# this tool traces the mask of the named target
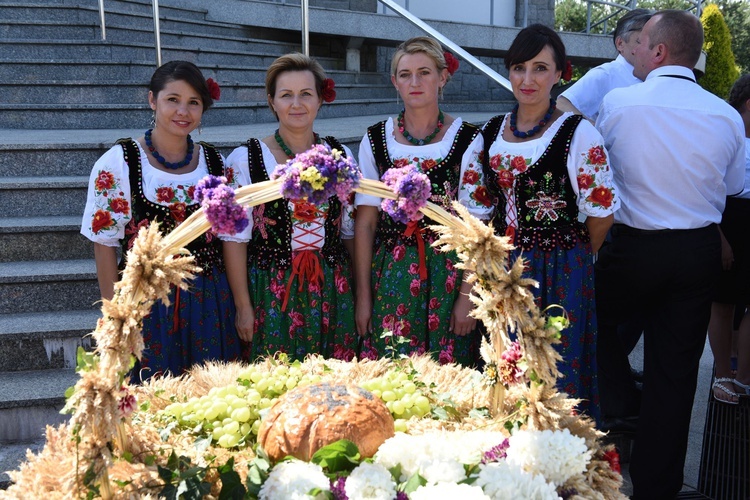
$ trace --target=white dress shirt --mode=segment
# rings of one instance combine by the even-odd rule
[[[605,95],[614,89],[633,85],[642,81],[633,75],[633,67],[622,55],[618,55],[616,59],[591,69],[573,85],[560,95],[567,99],[586,117],[595,121],[598,116],[599,108]]]
[[[723,100],[701,88],[695,81],[691,70],[681,66],[665,66],[652,70],[643,83],[614,90],[605,96],[596,124],[604,139],[621,199],[621,207],[615,214],[615,222],[646,230],[675,229],[694,229],[720,222],[727,195],[736,195],[743,191],[745,170],[745,154],[744,125],[738,112]]]

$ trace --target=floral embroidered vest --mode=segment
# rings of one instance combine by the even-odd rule
[[[201,207],[197,202],[187,205],[183,203],[175,203],[169,206],[160,205],[147,199],[143,191],[142,174],[142,168],[139,149],[133,139],[127,138],[116,141],[123,149],[124,157],[129,169],[129,179],[131,190],[132,217],[125,230],[125,237],[121,242],[123,253],[119,268],[123,269],[125,264],[124,255],[133,244],[140,228],[146,226],[152,221],[159,221],[162,234],[167,234],[193,213]],[[209,274],[215,265],[222,273],[224,269],[220,239],[208,231],[189,243],[186,247],[195,258],[196,264],[203,269],[203,274]],[[213,146],[204,142],[199,142],[203,150],[209,173],[215,176],[223,176],[224,165],[221,156]]]
[[[490,154],[490,149],[500,131],[503,121],[504,115],[496,115],[487,122],[482,131],[484,138],[484,147],[482,160],[483,172],[485,177],[486,187],[492,199],[494,208],[490,217],[491,223],[496,234],[501,235],[505,234],[507,224],[505,220],[505,197],[499,188],[495,179],[496,174],[491,168],[489,164]]]
[[[573,248],[580,242],[590,242],[589,234],[585,225],[578,221],[578,209],[575,195],[567,169],[567,160],[573,135],[582,118],[579,114],[567,118],[561,126],[540,158],[523,172],[516,175],[513,187],[516,201],[518,225],[515,244],[527,251],[537,247],[544,251],[551,251],[558,247],[568,250]],[[498,190],[498,175],[492,168],[486,168],[487,182]],[[487,137],[488,141],[494,142],[498,132],[492,137]]]
[[[251,241],[248,247],[248,261],[253,261],[262,269],[269,269],[273,262],[279,269],[288,269],[292,262],[292,248],[291,243],[293,226],[292,217],[287,200],[282,198],[254,207],[252,212],[253,226]],[[340,238],[340,227],[342,212],[342,204],[336,195],[328,198],[328,209],[325,216],[324,228],[325,238],[321,252],[328,265],[332,267],[342,263],[348,262],[349,256]],[[247,140],[249,170],[252,184],[270,180],[263,160],[261,145],[257,139]],[[344,149],[337,139],[329,136],[324,138],[330,146],[346,154]]]
[[[438,162],[434,162],[427,168],[423,165],[420,169],[429,177],[431,184],[431,193],[430,201],[453,213],[452,202],[457,199],[462,158],[464,154],[474,139],[480,134],[480,130],[474,125],[464,122],[460,127],[454,139],[448,154]],[[385,245],[387,249],[392,249],[399,241],[407,245],[413,246],[417,244],[416,236],[405,236],[407,225],[396,221],[389,215],[381,209],[375,237],[375,246]],[[396,167],[387,152],[385,129],[386,121],[382,121],[368,128],[367,133],[380,178],[390,168]],[[437,235],[426,227],[436,222],[424,216],[419,222],[419,226],[423,234],[426,243],[431,244],[437,239]]]

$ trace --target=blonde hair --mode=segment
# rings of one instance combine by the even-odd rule
[[[438,72],[442,72],[442,70],[447,68],[447,64],[445,58],[443,49],[439,42],[433,38],[424,36],[409,39],[400,44],[397,48],[393,56],[391,63],[391,75],[395,76],[400,59],[407,54],[423,53],[432,59],[436,66]],[[446,73],[446,83],[451,79],[450,73]]]
[[[325,72],[321,65],[314,59],[301,53],[292,53],[281,56],[271,63],[266,72],[265,85],[269,106],[274,115],[278,120],[278,116],[271,105],[271,101],[275,95],[278,76],[285,72],[294,71],[310,71],[314,77],[316,90],[318,98],[322,99],[324,83],[327,77]]]

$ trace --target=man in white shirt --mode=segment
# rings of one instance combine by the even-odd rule
[[[618,53],[617,59],[591,69],[573,85],[562,93],[557,99],[557,107],[563,111],[569,111],[580,114],[593,121],[597,118],[599,107],[605,95],[615,88],[625,87],[641,82],[633,74],[633,50],[637,35],[651,16],[651,11],[644,9],[633,9],[618,20],[613,36],[614,45]]]
[[[605,140],[622,203],[615,215],[611,244],[601,250],[596,267],[599,387],[603,415],[621,417],[634,409],[639,417],[630,470],[636,499],[673,499],[681,490],[691,411],[696,388],[699,363],[705,342],[713,290],[721,268],[719,224],[727,196],[741,192],[744,184],[744,124],[735,109],[695,83],[692,69],[699,57],[703,41],[703,31],[699,19],[686,11],[665,10],[652,16],[636,39],[633,74],[645,82],[612,91],[604,98],[596,124]],[[644,381],[639,413],[632,398],[632,378],[615,328],[636,313],[644,319]]]

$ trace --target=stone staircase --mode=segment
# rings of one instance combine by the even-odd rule
[[[88,177],[93,162],[118,138],[142,133],[150,121],[146,85],[156,65],[150,0],[105,0],[107,41],[100,40],[98,9],[96,0],[0,0],[0,227],[0,489],[9,478],[2,471],[16,468],[27,448],[40,449],[45,425],[62,422],[63,391],[78,379],[74,371],[77,347],[91,348],[87,334],[96,326],[99,299],[92,245],[79,234]],[[279,55],[299,49],[299,33],[207,20],[206,11],[174,1],[161,4],[162,59],[189,59],[222,85],[222,97],[204,118],[206,131],[201,139],[216,143],[225,154],[248,137],[265,135],[273,129],[274,120],[267,108],[263,86],[266,66]],[[367,116],[362,123],[349,120],[335,134],[354,151],[366,127],[379,117],[399,110],[389,78],[370,64],[372,71],[346,71],[346,43],[334,36],[311,35],[311,51],[336,82],[338,99],[324,106],[318,116],[331,124],[345,117]],[[449,111],[484,111],[474,119],[479,122],[509,106],[495,101],[468,100],[464,94],[446,94],[444,108]],[[251,124],[262,124],[263,132],[254,130]]]

